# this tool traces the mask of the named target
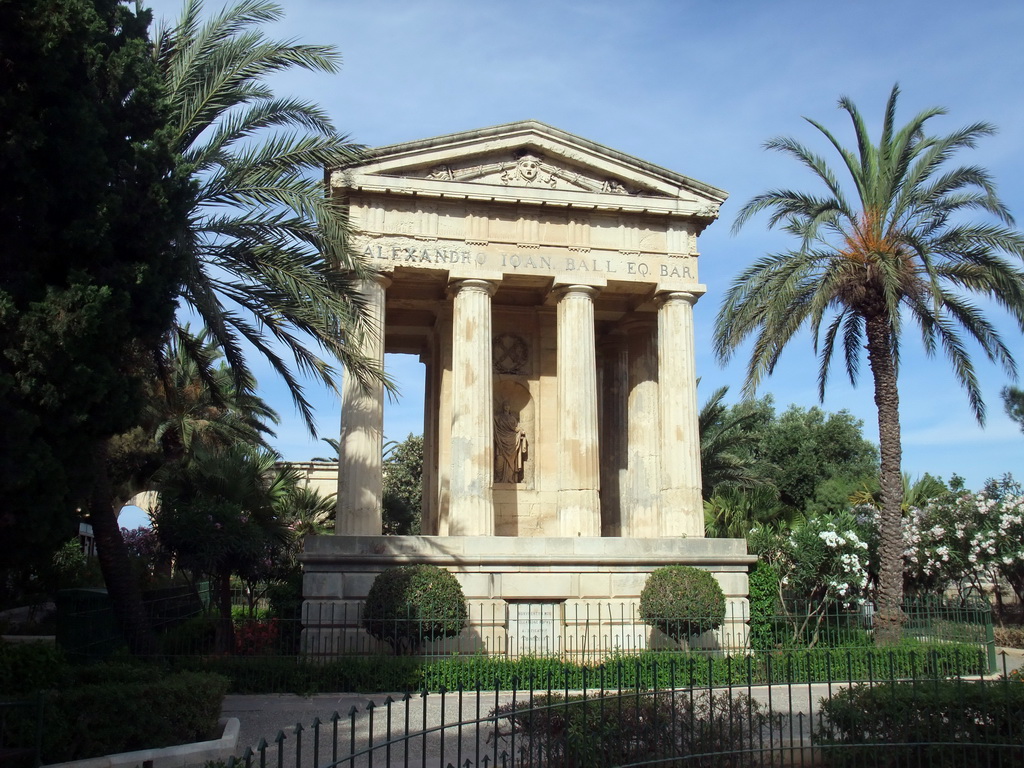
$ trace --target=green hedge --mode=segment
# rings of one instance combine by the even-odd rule
[[[492,659],[485,657],[454,657],[430,662],[423,667],[422,684],[430,690],[463,688],[512,689],[578,690],[583,688],[642,689],[760,684],[770,682],[795,683],[860,680],[925,679],[935,676],[972,675],[987,672],[987,658],[974,646],[937,645],[931,646],[907,641],[890,649],[861,648],[782,652],[744,656],[720,656],[704,653],[652,652],[608,658],[603,664],[589,667],[546,658]]]
[[[209,671],[229,677],[229,690],[234,693],[290,693],[307,694],[345,691],[360,692],[477,689],[526,690],[632,689],[645,690],[676,687],[762,684],[770,681],[784,683],[904,679],[926,680],[934,676],[973,675],[987,672],[987,659],[976,646],[932,645],[906,641],[890,649],[858,648],[765,653],[728,657],[705,653],[653,651],[607,658],[602,665],[571,664],[555,658],[527,657],[512,659],[475,655],[426,660],[408,657],[348,657],[327,661],[309,661],[293,657],[229,657],[185,658],[174,660],[175,668]]]
[[[162,675],[158,669],[110,665],[92,668],[89,677],[106,677],[105,681],[72,686],[51,692],[46,700],[42,755],[44,762],[60,762],[131,751],[170,746],[209,739],[215,736],[223,699],[228,687],[227,678],[207,673],[185,673]]]
[[[879,745],[884,745],[885,765],[891,768],[926,766],[937,768],[968,765],[1024,765],[1024,685],[1005,681],[993,683],[959,681],[885,683],[872,686],[858,685],[835,693],[820,707],[824,718],[817,735],[825,749],[829,765],[838,766],[876,764]]]
[[[41,691],[44,700],[42,758],[44,762],[60,762],[128,751],[175,745],[210,738],[215,731],[223,699],[230,683],[226,677],[205,673],[168,674],[161,666],[125,661],[72,666],[58,647],[40,643],[0,643],[0,692],[5,698],[28,699]],[[12,743],[30,743],[36,727],[36,709],[26,708],[9,712],[6,724]]]
[[[416,690],[422,686],[422,662],[410,657],[349,657],[328,661],[305,661],[301,657],[245,656],[221,656],[217,657],[184,657],[172,660],[174,669],[211,672],[227,678],[229,692],[238,694],[289,693],[304,695],[339,692],[370,692]]]
[[[71,668],[62,650],[54,644],[35,642],[11,643],[0,640],[0,695],[10,698],[20,698],[30,695],[39,690],[59,687],[66,684],[71,673]]]

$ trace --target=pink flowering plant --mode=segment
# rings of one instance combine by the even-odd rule
[[[1001,599],[1000,585],[1009,585],[1018,600],[1024,600],[1024,494],[1019,484],[1008,475],[1000,480],[990,480],[979,494],[964,490],[948,494],[920,508],[911,509],[904,520],[904,557],[905,577],[909,588],[930,591],[956,590],[963,597],[972,592],[983,594],[989,585],[996,586],[997,601]]]

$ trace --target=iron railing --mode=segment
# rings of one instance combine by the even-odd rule
[[[504,687],[426,691],[377,697],[343,712],[333,712],[254,743],[229,762],[229,768],[330,768],[334,766],[439,766],[443,768],[571,766],[885,766],[892,766],[1024,766],[1024,684],[1005,675],[1002,679],[917,677],[904,679],[880,674],[860,684],[841,677],[819,682],[795,673],[800,665],[781,656],[773,678],[763,682],[740,674],[730,685],[699,685],[690,667],[669,663],[658,684],[645,688],[616,685],[608,668],[591,669],[588,680],[555,673]],[[886,651],[879,651],[873,668],[879,671],[897,667]]]
[[[633,603],[593,602],[582,604],[523,602],[468,604],[463,631],[444,637],[438,627],[461,624],[452,617],[425,616],[412,612],[404,616],[368,616],[362,603],[308,604],[301,618],[274,616],[261,603],[236,608],[229,643],[218,635],[218,620],[206,601],[177,592],[146,604],[160,637],[165,657],[207,656],[214,653],[245,657],[283,657],[321,664],[340,658],[400,653],[423,659],[449,659],[455,656],[501,658],[546,657],[582,665],[597,665],[608,659],[657,651],[685,650],[717,656],[819,649],[868,649],[874,645],[875,616],[868,607],[815,606],[789,602],[775,616],[749,615],[745,603],[733,603],[717,630],[677,641],[644,622]],[[965,604],[932,599],[906,602],[902,634],[907,644],[984,650],[989,670],[995,668],[995,645],[990,606],[984,603]],[[87,600],[62,602],[59,627],[67,628],[57,641],[74,657],[104,656],[120,644],[108,605],[89,595]]]

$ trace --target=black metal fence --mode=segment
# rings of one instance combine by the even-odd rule
[[[880,674],[861,682],[839,678],[816,682],[795,657],[780,656],[767,682],[744,676],[742,663],[731,685],[699,684],[692,668],[670,662],[650,687],[614,685],[613,679],[641,679],[640,671],[618,676],[603,666],[581,682],[573,673],[519,681],[512,688],[464,688],[383,696],[281,732],[247,748],[230,764],[278,768],[327,768],[331,766],[432,766],[470,768],[478,766],[791,766],[1024,766],[1024,684],[1010,674],[999,679],[927,676],[898,677],[881,673],[899,666],[892,654],[880,649],[870,666]]]
[[[424,616],[413,611],[403,616],[368,616],[362,603],[308,604],[300,618],[276,615],[258,600],[236,606],[228,642],[217,635],[224,630],[204,594],[181,590],[147,601],[147,609],[159,635],[164,657],[190,657],[228,654],[237,657],[278,657],[325,663],[340,658],[403,653],[426,659],[484,656],[491,659],[552,658],[580,665],[597,665],[611,658],[661,651],[685,650],[721,657],[757,653],[819,649],[855,649],[859,654],[873,646],[875,618],[869,606],[850,608],[786,603],[776,615],[749,615],[745,603],[733,603],[717,630],[678,640],[651,626],[639,616],[635,603],[591,602],[579,604],[495,601],[469,604],[464,617]],[[904,607],[903,637],[909,651],[917,644],[942,650],[984,651],[987,669],[995,669],[995,645],[990,606],[984,603],[967,605],[934,599],[907,602]],[[66,594],[59,603],[58,641],[74,658],[104,657],[121,644],[105,594]],[[466,628],[451,635],[445,628],[462,626]]]
[[[875,646],[873,612],[791,604],[773,616],[729,614],[718,630],[679,642],[645,624],[628,604],[469,606],[467,628],[454,637],[438,637],[423,616],[365,617],[359,605],[340,605],[297,620],[272,615],[257,600],[236,611],[230,648],[216,648],[215,632],[224,628],[204,604],[174,595],[165,610],[157,600],[148,607],[159,629],[164,661],[233,674],[233,691],[409,690],[414,692],[379,696],[250,745],[232,761],[262,768],[328,768],[332,766],[595,766],[668,765],[999,766],[1024,765],[1024,686],[1016,675],[986,680],[998,667],[989,608],[924,600],[904,606],[903,639],[895,645]],[[72,632],[73,656],[94,657],[117,639]],[[102,605],[68,613],[95,627],[104,626]],[[414,656],[395,656],[386,636],[404,632]],[[392,669],[415,665],[417,682],[398,685]],[[368,635],[366,618],[396,623]],[[365,666],[362,687],[351,687],[351,668]]]

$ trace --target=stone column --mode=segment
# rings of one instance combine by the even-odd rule
[[[628,351],[626,334],[616,328],[604,338],[599,346],[601,380],[598,392],[600,404],[600,472],[602,535],[608,537],[619,537],[625,535],[622,497],[626,488],[627,442]]]
[[[687,291],[664,291],[658,293],[658,365],[660,382],[661,458],[662,471],[661,536],[668,537],[704,537],[704,528],[701,482],[699,433],[694,344],[693,307],[700,295]]]
[[[599,490],[599,451],[597,405],[594,299],[598,289],[587,285],[569,285],[560,289],[557,307],[557,368],[559,423],[558,440],[560,480],[558,499],[559,533],[563,536],[601,536],[601,525]]]
[[[342,535],[381,535],[383,403],[383,386],[377,382],[365,389],[346,370],[343,374],[337,510],[335,533]],[[361,288],[367,300],[368,324],[360,345],[367,358],[383,367],[386,287],[392,282],[384,274],[364,281]]]
[[[436,336],[433,332],[419,358],[424,365],[424,410],[423,461],[421,483],[421,535],[436,535],[437,527],[436,483],[437,451],[437,389],[436,377],[437,367],[437,343]]]
[[[638,538],[652,538],[661,535],[659,507],[661,484],[661,434],[652,426],[660,423],[659,380],[657,340],[657,326],[653,317],[648,320],[636,319],[624,325],[628,335],[628,375],[627,478],[623,488],[623,535]]]
[[[452,282],[453,307],[452,344],[452,410],[450,502],[448,520],[448,535],[494,536],[494,514],[492,494],[493,472],[493,411],[491,298],[497,287],[495,282],[481,279],[463,279]]]

